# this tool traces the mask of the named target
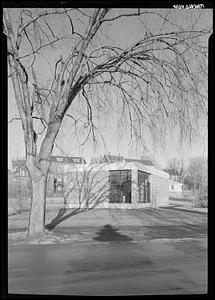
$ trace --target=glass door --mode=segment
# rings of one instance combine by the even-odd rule
[[[109,171],[110,193],[110,203],[131,203],[131,170],[115,170],[113,171]]]
[[[142,171],[138,171],[138,180],[139,198],[139,202],[150,203],[150,187],[149,174]]]

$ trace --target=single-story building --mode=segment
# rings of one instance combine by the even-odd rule
[[[86,207],[115,208],[140,208],[152,206],[153,207],[165,206],[169,204],[169,174],[163,171],[159,170],[153,166],[145,165],[136,161],[130,162],[120,161],[112,163],[82,164],[74,166],[64,165],[62,172],[62,182],[64,193],[65,203],[68,208]]]
[[[182,198],[183,196],[183,184],[179,182],[173,180],[169,180],[169,197],[176,198]]]

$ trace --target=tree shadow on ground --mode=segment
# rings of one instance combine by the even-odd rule
[[[165,210],[163,209],[168,210],[174,210],[172,211],[176,210],[177,211],[189,213],[190,215],[197,214],[207,214],[207,212],[203,211],[192,210],[182,205],[173,205],[175,206],[171,206],[167,207],[161,209]],[[182,208],[179,208],[180,207]]]
[[[119,233],[117,229],[108,224],[104,226],[96,233],[98,235],[93,239],[101,242],[118,241],[130,241],[133,239],[125,235]]]
[[[207,233],[207,225],[205,224],[177,224],[175,225],[162,225],[146,226],[144,227],[145,235],[153,239],[162,238],[194,238],[204,234],[205,236]]]
[[[67,209],[65,207],[60,209],[56,217],[52,219],[52,221],[45,226],[46,229],[51,231],[52,230],[59,224],[71,217],[75,215],[83,212],[86,211],[86,208],[80,209],[82,208],[78,208],[74,210],[67,214],[65,214]]]

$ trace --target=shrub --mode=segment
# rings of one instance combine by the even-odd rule
[[[194,204],[195,207],[205,208],[208,207],[208,193],[206,188],[202,189],[201,189],[197,195],[197,197]]]
[[[30,197],[30,184],[28,180],[29,179],[15,179],[12,181],[8,182],[8,197],[14,198],[18,199],[16,198],[26,197]]]

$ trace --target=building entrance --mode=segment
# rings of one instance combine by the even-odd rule
[[[139,202],[150,203],[150,187],[149,174],[138,170],[138,180],[139,198]]]
[[[115,171],[110,170],[109,173],[110,191],[110,195],[109,200],[110,198],[110,203],[131,203],[131,170],[119,170]]]

